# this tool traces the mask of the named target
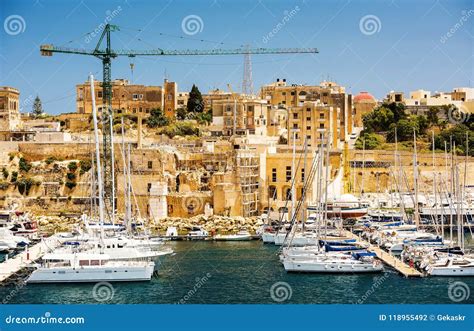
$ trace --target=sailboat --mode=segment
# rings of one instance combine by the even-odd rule
[[[104,235],[104,228],[102,225],[100,232],[98,252],[85,249],[81,250],[68,252],[58,251],[43,256],[42,263],[30,276],[27,280],[27,283],[59,283],[92,282],[107,281],[111,282],[120,281],[143,281],[150,280],[155,269],[155,262],[148,259],[138,258],[137,260],[128,258],[124,260],[120,258],[114,258],[104,252],[107,245]],[[90,75],[95,142],[95,146],[98,183],[99,216],[100,224],[104,225],[104,200],[102,172],[100,161],[100,157],[98,128],[93,76]],[[109,249],[116,253],[115,248],[109,245]],[[125,252],[125,250],[119,252]]]
[[[280,258],[286,271],[291,272],[326,273],[356,273],[379,272],[383,271],[383,266],[381,262],[375,258],[375,254],[360,249],[359,247],[353,246],[354,242],[350,241],[343,237],[329,237],[327,230],[328,224],[327,219],[328,215],[327,210],[328,206],[327,201],[327,183],[329,175],[329,144],[327,144],[326,155],[326,191],[323,193],[322,181],[324,156],[322,144],[321,144],[319,153],[313,160],[310,171],[309,176],[304,184],[302,197],[293,215],[293,226],[288,237],[290,237],[288,247],[284,248]],[[316,213],[317,217],[315,218],[318,223],[315,234],[315,246],[295,247],[293,245],[297,228],[294,223],[296,218],[305,198],[306,191],[309,184],[316,176],[319,184],[317,192],[317,200],[319,201],[313,209]],[[320,225],[323,225],[325,236],[321,235],[323,231]],[[323,243],[324,249],[320,244]]]

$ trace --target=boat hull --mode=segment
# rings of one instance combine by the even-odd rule
[[[284,267],[287,272],[295,272],[318,273],[371,273],[380,272],[383,270],[383,266],[381,264],[363,263],[344,263],[318,262],[320,261],[315,262],[297,261],[285,260],[283,263]]]
[[[93,283],[105,281],[108,282],[123,282],[146,281],[150,280],[154,271],[154,263],[148,263],[145,265],[118,266],[109,267],[105,266],[97,267],[85,267],[81,268],[65,267],[41,268],[34,271],[27,280],[27,283]]]

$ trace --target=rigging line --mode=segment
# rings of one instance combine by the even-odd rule
[[[58,44],[61,46],[65,46],[77,41],[86,37],[96,32],[94,31],[96,30],[92,30],[92,31],[85,33],[81,35],[77,38],[69,40],[62,44]],[[99,33],[100,32],[97,32],[97,36]]]
[[[230,44],[219,41],[209,40],[208,39],[194,38],[180,35],[176,35],[160,32],[155,33],[161,36],[167,37],[184,40],[190,40],[195,41],[204,42],[222,45],[230,45]],[[132,31],[141,32],[145,32],[145,30],[140,29],[136,29],[125,27],[120,26],[121,30],[119,31],[123,32],[123,29]],[[243,45],[239,45],[238,47],[243,47]]]
[[[186,62],[182,62],[166,60],[154,58],[152,58],[144,56],[135,56],[135,58],[137,58],[156,62],[160,61],[161,62],[172,63],[190,65],[195,65],[210,66],[214,65],[231,66],[242,66],[242,63],[206,63]],[[256,62],[252,61],[253,64],[259,64],[268,63],[268,61],[260,61]],[[282,59],[277,61],[282,63],[286,59]]]

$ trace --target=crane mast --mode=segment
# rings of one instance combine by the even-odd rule
[[[101,59],[103,68],[102,93],[103,97],[102,116],[101,115],[103,143],[102,149],[103,153],[104,192],[106,203],[106,207],[110,209],[114,204],[112,170],[112,147],[113,112],[112,103],[112,81],[111,77],[112,59],[121,56],[133,57],[138,56],[188,56],[232,55],[245,54],[243,55],[257,54],[284,54],[307,53],[318,53],[317,48],[250,48],[246,47],[234,49],[191,50],[165,50],[161,49],[147,50],[113,50],[111,46],[111,32],[120,30],[118,25],[106,24],[97,44],[94,50],[77,49],[73,48],[59,47],[50,44],[40,45],[41,56],[51,56],[55,53],[73,54],[91,56]],[[105,38],[105,49],[100,48]],[[113,215],[114,210],[109,210],[109,215]]]

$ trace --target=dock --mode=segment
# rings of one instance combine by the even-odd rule
[[[379,259],[396,270],[401,274],[406,277],[423,277],[424,275],[420,272],[414,268],[410,266],[401,260],[386,252],[379,247],[372,244],[362,239],[350,231],[345,230],[345,234],[349,237],[363,243],[368,246],[368,250],[375,253]]]
[[[42,239],[40,242],[26,249],[12,258],[10,258],[1,263],[0,264],[0,284],[4,282],[19,272],[23,269],[27,267],[32,263],[41,258],[44,254],[53,249],[58,247],[61,244],[55,236],[50,236],[52,237]]]

